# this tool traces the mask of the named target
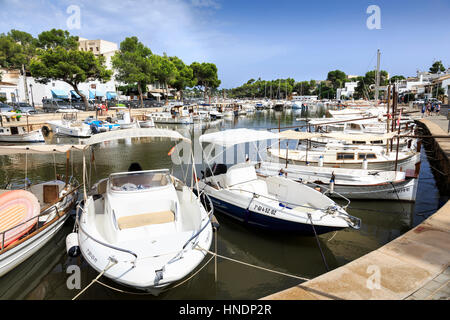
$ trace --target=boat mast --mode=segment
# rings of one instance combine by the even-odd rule
[[[377,64],[376,77],[375,94],[375,101],[376,105],[378,105],[379,95],[380,76],[380,56],[381,54],[379,49],[378,48],[377,55]]]

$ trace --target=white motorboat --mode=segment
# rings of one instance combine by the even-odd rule
[[[291,163],[305,165],[303,164],[319,165],[344,168],[356,168],[354,169],[364,168],[365,163],[367,163],[367,169],[388,170],[395,170],[395,163],[397,159],[397,169],[400,171],[415,170],[416,164],[420,163],[420,153],[412,151],[402,151],[398,153],[398,159],[395,152],[386,153],[383,147],[375,146],[357,146],[359,145],[345,147],[328,144],[323,148],[319,147],[308,150],[308,148],[296,149],[286,149],[268,148],[268,153],[275,158],[292,161]]]
[[[0,276],[4,275],[26,260],[51,240],[54,235],[60,230],[69,216],[69,212],[74,206],[78,196],[78,187],[75,179],[71,178],[65,181],[55,180],[28,186],[23,190],[0,190],[0,241],[1,245],[0,256]],[[73,146],[32,145],[20,147],[0,147],[0,154],[37,153],[68,152]],[[27,212],[31,203],[37,209],[27,216]],[[14,214],[17,219],[12,220]],[[18,219],[18,215],[23,217]]]
[[[310,164],[321,166],[326,166],[346,168],[355,168],[402,171],[411,170],[415,171],[418,164],[420,164],[420,153],[407,147],[399,152],[387,152],[385,148],[380,146],[362,145],[343,145],[339,143],[329,143],[322,147],[313,145],[312,148],[300,146],[296,149],[282,148],[268,148],[267,152],[275,160],[282,159],[284,163],[286,160],[299,165]],[[280,133],[280,138],[288,140],[305,140],[317,136],[322,136],[322,133],[312,133],[298,132],[289,130]],[[341,139],[356,139],[356,136],[340,134]],[[360,135],[357,140],[368,140],[373,139],[373,135],[368,137],[364,137]],[[392,133],[388,135],[394,137],[396,133]],[[324,134],[325,138],[331,134]]]
[[[25,126],[11,126],[9,127],[0,127],[0,142],[17,143],[28,143],[45,142],[44,137],[40,128],[39,130],[28,131]]]
[[[28,143],[45,142],[45,140],[41,130],[30,130],[28,125],[21,124],[17,121],[11,121],[11,119],[17,119],[24,115],[13,112],[2,112],[0,115],[0,142],[17,143]],[[4,122],[9,122],[12,124],[9,126],[4,126]],[[5,117],[5,120],[2,118]]]
[[[87,262],[96,270],[117,283],[156,294],[165,288],[183,279],[203,262],[206,253],[198,248],[209,250],[213,236],[211,223],[212,211],[206,212],[199,198],[182,182],[170,174],[166,168],[161,170],[138,171],[115,173],[97,183],[85,199],[81,214],[77,220],[78,240],[81,251]],[[96,135],[85,143],[88,145],[113,139],[137,137],[162,137],[190,141],[174,131],[159,129],[130,129]]]
[[[323,194],[307,186],[279,176],[271,176],[267,177],[257,176],[255,168],[251,163],[242,163],[229,167],[223,164],[215,165],[205,172],[199,183],[199,188],[205,192],[211,199],[216,210],[249,225],[273,231],[294,232],[305,235],[320,234],[349,227],[360,229],[360,220],[347,214],[345,210]],[[236,129],[207,134],[200,137],[200,143],[208,143],[224,147],[233,147],[238,144],[275,139],[279,136],[269,132],[244,129]]]
[[[418,172],[407,173],[398,171],[389,171],[337,168],[309,166],[304,166],[271,162],[260,162],[256,164],[256,170],[259,175],[266,176],[276,176],[281,175],[298,182],[304,183],[312,187],[317,188],[322,192],[332,197],[338,198],[342,196],[349,199],[377,199],[388,200],[415,201],[416,197],[418,182]]]
[[[47,124],[49,124],[51,129],[55,135],[62,135],[74,137],[80,137],[84,138],[92,136],[91,128],[87,123],[77,121],[77,113],[63,113],[61,119],[62,120],[55,120],[47,121]]]
[[[148,119],[147,120],[141,121],[139,121],[139,127],[144,128],[150,128],[155,127],[155,125],[153,121],[154,120]]]
[[[192,117],[184,115],[182,116],[176,115],[169,112],[152,112],[154,113],[146,114],[145,116],[147,120],[151,120],[152,121],[156,124],[181,124],[186,125],[194,123]]]

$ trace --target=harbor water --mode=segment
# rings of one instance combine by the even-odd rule
[[[422,161],[416,203],[388,201],[352,201],[348,209],[348,213],[362,219],[361,230],[348,229],[320,236],[320,243],[329,269],[337,268],[380,247],[414,227],[436,211],[442,204],[424,149],[421,153]],[[288,234],[270,233],[249,228],[225,216],[216,214],[220,227],[217,233],[217,252],[222,255],[254,265],[301,277],[313,278],[327,271],[314,237],[304,237]],[[122,293],[97,284],[92,285],[79,299],[257,299],[298,284],[300,280],[217,258],[217,282],[215,278],[214,260],[191,279],[180,286],[162,293],[158,296]],[[48,244],[26,261],[0,279],[0,299],[72,299],[80,290],[68,288],[67,282],[72,273],[67,271],[69,266],[79,266],[81,278],[80,288],[86,287],[98,274],[82,257],[72,258],[67,256],[65,248],[65,236],[72,231],[74,220],[71,216],[64,227]],[[126,171],[132,162],[139,162],[144,170],[167,168],[173,168],[173,174],[179,178],[186,176],[186,167],[174,166],[168,153],[175,143],[161,139],[141,139],[120,140],[96,145],[88,169],[91,184],[115,172]],[[33,183],[54,179],[55,173],[66,174],[66,159],[64,154],[46,155],[27,155],[0,156],[0,189],[9,184],[16,186],[23,185],[26,176]],[[255,128],[260,129],[303,124],[295,119],[305,115],[292,110],[278,112],[265,110],[231,120],[223,120],[209,129],[222,130],[233,128]],[[69,172],[81,180],[81,155],[74,151]],[[184,136],[197,137],[200,130],[194,133],[189,127],[162,125],[160,127],[178,129]],[[77,139],[48,136],[48,143],[77,144]],[[110,286],[125,291],[134,291],[102,277],[101,281]],[[190,175],[186,180],[190,184]]]

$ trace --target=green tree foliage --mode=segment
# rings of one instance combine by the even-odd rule
[[[347,81],[347,76],[344,71],[336,70],[334,71],[330,71],[327,76],[327,80],[331,82],[331,84],[334,89],[341,88],[342,88],[343,84]]]
[[[190,66],[193,71],[194,78],[196,81],[196,85],[202,87],[204,92],[204,96],[205,100],[209,89],[214,89],[219,87],[221,82],[218,78],[218,70],[215,64],[211,63],[205,63],[193,62]]]
[[[446,70],[442,62],[443,61],[435,61],[431,67],[430,66],[429,72],[435,74],[440,72],[444,72]]]
[[[61,47],[67,50],[77,50],[79,45],[78,40],[79,40],[78,36],[71,36],[69,32],[65,30],[57,29],[50,29],[52,30],[42,32],[38,35],[37,46],[43,49],[53,49],[57,47]]]
[[[403,76],[401,75],[397,75],[395,76],[394,76],[389,79],[389,83],[393,84],[397,82],[398,81],[404,80],[407,79]]]
[[[365,77],[358,77],[357,80],[359,82],[356,88],[355,87],[355,91],[354,98],[373,99],[374,97],[374,91],[375,93],[374,87],[376,80],[376,71],[373,70],[366,73]],[[380,73],[380,86],[384,86],[388,84],[388,75],[387,71],[382,70]]]
[[[175,56],[173,57],[169,57],[169,59],[175,66],[177,70],[177,75],[175,79],[172,84],[173,87],[178,90],[181,94],[181,99],[183,99],[183,93],[186,88],[193,88],[196,84],[196,80],[194,77],[193,71],[191,67],[185,64],[182,60]]]
[[[318,96],[319,99],[334,99],[336,95],[336,91],[331,84],[331,81],[323,81],[319,83],[319,84],[313,93],[313,94]]]
[[[152,72],[152,65],[150,59],[152,55],[152,51],[140,42],[137,37],[128,37],[120,43],[120,50],[112,58],[112,64],[117,73],[116,78],[117,80],[130,85],[136,84],[140,98],[141,106],[143,108],[143,90],[147,91],[147,85],[153,82],[154,78]]]
[[[58,80],[63,81],[72,86],[77,94],[83,99],[87,111],[88,103],[86,96],[79,91],[78,85],[84,82],[98,80],[104,82],[109,80],[112,72],[106,69],[104,62],[104,57],[95,57],[92,52],[81,51],[74,49],[68,50],[57,45],[55,48],[43,49],[39,49],[37,57],[31,60],[30,69],[32,74],[39,83],[47,83],[52,80]]]
[[[232,89],[226,90],[228,96],[232,98],[242,98],[246,97],[263,98],[263,97],[270,98],[284,98],[291,95],[294,90],[295,92],[296,85],[295,80],[291,78],[285,79],[278,79],[270,81],[262,80],[260,78],[257,80],[251,79],[241,86]]]
[[[20,44],[15,42],[13,39],[3,34],[0,37],[0,65],[2,68],[11,69],[20,68],[26,61],[26,57]]]
[[[166,103],[168,99],[168,85],[172,85],[175,81],[178,74],[177,69],[175,65],[166,55],[162,56],[157,55],[153,55],[150,57],[150,61],[152,69],[152,74],[155,80],[164,85],[167,90],[166,99]]]

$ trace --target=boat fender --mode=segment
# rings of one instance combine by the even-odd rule
[[[80,253],[80,249],[78,239],[78,233],[77,233],[73,232],[75,233],[70,233],[66,238],[66,248],[67,254],[71,257],[77,257]]]
[[[367,170],[368,166],[368,162],[366,158],[365,158],[362,163],[362,169]]]
[[[318,162],[318,166],[321,167],[323,167],[324,162],[324,158],[323,155],[320,155]]]

